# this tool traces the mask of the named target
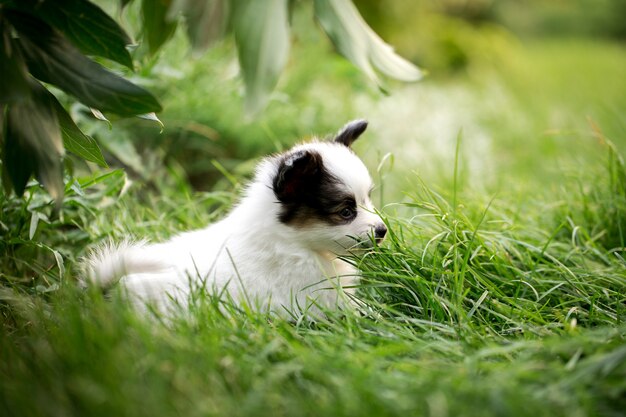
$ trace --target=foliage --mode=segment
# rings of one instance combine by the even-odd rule
[[[5,189],[11,187],[21,196],[29,179],[35,173],[59,204],[62,197],[62,160],[65,148],[86,160],[106,165],[96,141],[82,133],[60,103],[40,82],[54,85],[92,109],[96,117],[106,120],[103,111],[125,116],[138,116],[158,121],[154,113],[161,110],[161,105],[150,93],[108,70],[84,55],[93,55],[111,60],[133,69],[132,59],[126,47],[132,42],[124,30],[97,6],[86,0],[71,0],[60,5],[50,0],[3,0],[0,4],[0,33],[2,40],[0,55],[5,76],[0,87],[0,104],[6,116],[6,126],[0,134],[3,150]],[[155,54],[175,31],[179,14],[186,17],[189,36],[195,49],[207,47],[233,29],[237,43],[241,68],[246,87],[246,106],[251,115],[264,107],[287,61],[289,42],[289,2],[284,0],[243,1],[160,0],[142,2],[141,7],[144,38],[151,54]],[[315,8],[324,28],[343,54],[350,59],[372,79],[378,80],[369,60],[385,75],[407,81],[420,79],[420,71],[412,64],[397,56],[365,23],[349,0],[316,0]],[[348,32],[344,26],[354,28]]]
[[[265,0],[259,1],[229,0],[181,0],[175,1],[144,2],[144,6],[149,3],[152,11],[148,14],[144,8],[144,31],[149,32],[153,28],[161,28],[159,37],[153,40],[147,39],[151,49],[158,49],[172,32],[178,13],[185,17],[192,46],[196,51],[205,48],[232,31],[236,40],[241,70],[246,87],[246,106],[250,114],[256,113],[266,105],[269,94],[274,88],[287,62],[290,33],[290,17],[297,2],[286,0]],[[339,52],[347,58],[371,79],[380,85],[379,77],[373,67],[386,76],[403,81],[415,81],[421,78],[421,71],[411,63],[400,57],[368,27],[350,0],[315,0],[314,5],[315,16]]]
[[[85,54],[100,56],[132,68],[132,60],[125,46],[131,41],[124,31],[102,10],[88,1],[74,0],[58,5],[51,1],[7,1],[0,2],[0,57],[4,67],[0,90],[0,103],[5,120],[0,136],[3,146],[3,175],[6,191],[10,184],[18,195],[22,195],[30,177],[35,173],[59,204],[63,194],[63,179],[62,160],[64,148],[87,160],[107,166],[94,140],[83,134],[63,107],[41,82],[53,85],[73,96],[84,104],[95,109],[127,116],[157,112],[161,110],[160,104],[150,93],[108,70],[89,58]]]

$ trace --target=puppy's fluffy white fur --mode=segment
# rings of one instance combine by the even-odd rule
[[[235,301],[251,301],[255,306],[279,313],[297,310],[318,311],[319,307],[334,308],[343,304],[346,294],[352,294],[360,273],[351,265],[337,257],[349,253],[355,246],[383,238],[386,230],[379,216],[375,213],[369,197],[372,182],[366,167],[350,148],[351,143],[365,130],[366,122],[356,121],[347,125],[330,141],[317,140],[296,146],[285,153],[268,157],[259,164],[255,176],[238,205],[222,220],[203,229],[184,233],[162,243],[149,244],[145,242],[104,245],[92,253],[85,261],[86,279],[101,286],[108,286],[120,282],[133,302],[140,304],[151,302],[165,309],[173,299],[184,305],[192,287],[202,282],[207,289],[227,290]],[[349,210],[355,211],[349,219]]]

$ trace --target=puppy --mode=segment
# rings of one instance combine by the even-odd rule
[[[259,164],[255,176],[238,205],[222,220],[204,229],[181,234],[164,243],[126,243],[104,246],[92,253],[85,262],[86,278],[105,288],[119,281],[132,301],[138,304],[153,303],[163,310],[174,301],[184,305],[192,289],[200,285],[220,293],[226,290],[235,302],[253,303],[253,307],[270,310],[282,315],[306,311],[319,314],[320,310],[341,307],[355,290],[359,274],[355,267],[339,258],[351,253],[355,249],[371,246],[374,240],[380,242],[388,230],[374,210],[370,198],[372,181],[366,167],[351,149],[351,145],[366,129],[367,121],[359,120],[348,123],[331,141],[316,140],[299,145],[284,153],[268,157]]]

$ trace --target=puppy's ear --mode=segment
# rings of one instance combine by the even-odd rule
[[[365,131],[368,125],[368,121],[361,119],[352,121],[345,125],[335,137],[334,142],[340,143],[346,146],[350,147],[353,142]]]
[[[321,155],[314,151],[306,150],[302,150],[289,154],[281,160],[277,173],[273,181],[273,191],[280,202],[294,202],[299,200],[305,195],[313,190],[317,184],[319,184],[323,169],[323,164]]]

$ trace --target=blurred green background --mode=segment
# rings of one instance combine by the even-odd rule
[[[92,134],[132,172],[148,179],[160,164],[179,164],[195,189],[206,190],[229,187],[222,170],[235,174],[249,174],[254,164],[247,162],[311,136],[330,134],[351,118],[362,117],[370,121],[370,133],[356,148],[374,170],[386,153],[394,155],[386,202],[399,198],[414,170],[430,181],[442,181],[451,169],[457,137],[462,136],[464,178],[480,186],[497,187],[513,183],[550,181],[552,175],[588,162],[590,154],[601,152],[594,131],[598,129],[624,149],[626,91],[625,8],[623,1],[447,1],[356,1],[368,24],[401,54],[430,73],[423,81],[414,84],[388,83],[389,96],[382,93],[345,59],[333,53],[331,44],[314,23],[309,2],[298,2],[294,10],[291,58],[267,109],[256,119],[247,118],[242,109],[243,84],[237,75],[236,56],[232,39],[222,42],[199,58],[191,55],[181,27],[157,58],[143,60],[146,83],[162,100],[165,110],[160,116],[165,125],[162,133],[153,125],[133,120],[115,122],[113,131],[102,125],[93,126]],[[130,12],[124,16],[130,33],[139,33]],[[382,169],[389,175],[391,157]]]

